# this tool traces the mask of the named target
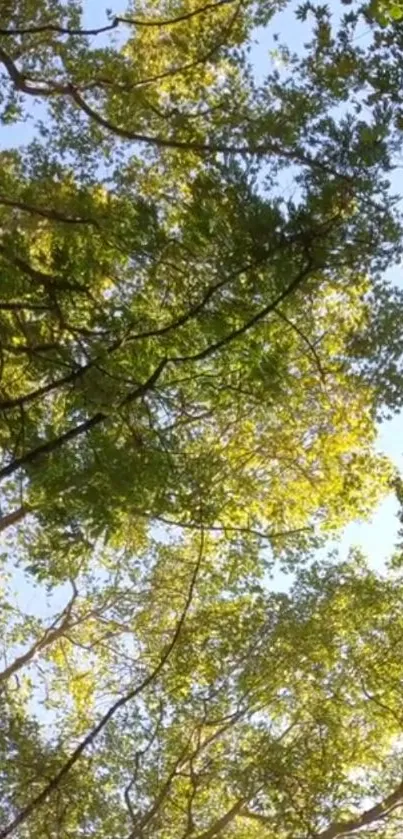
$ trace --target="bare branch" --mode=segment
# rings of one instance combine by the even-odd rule
[[[73,595],[60,615],[56,617],[51,626],[47,628],[41,637],[24,653],[19,656],[0,673],[0,684],[5,682],[12,676],[33,660],[37,653],[49,646],[62,637],[70,625],[72,612],[73,607],[78,595],[77,590],[74,583],[73,588]]]
[[[218,819],[205,831],[202,834],[198,834],[194,839],[211,839],[226,828],[240,813],[245,803],[245,799],[243,798],[237,801],[229,810]]]
[[[116,16],[111,23],[101,27],[90,29],[71,28],[63,26],[59,24],[47,23],[26,27],[14,27],[9,29],[1,28],[0,35],[12,37],[19,36],[40,34],[47,32],[51,32],[58,34],[72,36],[95,36],[112,30],[117,28],[120,21]]]
[[[28,511],[29,510],[23,505],[10,513],[6,514],[0,518],[0,532],[1,532],[16,524],[20,521],[27,515]],[[1,681],[1,675],[0,678]]]
[[[184,13],[172,18],[162,18],[150,19],[118,17],[117,20],[122,23],[142,27],[162,27],[174,25],[190,19],[209,11],[214,11],[221,8],[226,5],[229,5],[235,2],[235,0],[219,0],[215,3],[208,3],[195,10]]]
[[[84,224],[92,226],[98,227],[98,223],[93,219],[82,217],[71,217],[66,215],[55,209],[42,208],[34,205],[31,205],[23,201],[12,199],[2,195],[0,195],[0,205],[1,205],[13,208],[54,221],[60,222],[68,224],[80,225]]]
[[[129,26],[144,27],[162,27],[174,25],[210,11],[214,11],[226,5],[232,4],[236,0],[219,0],[215,3],[208,3],[195,10],[170,18],[158,18],[152,19],[132,18],[116,16],[111,23],[101,27],[90,29],[71,28],[52,23],[46,23],[28,27],[14,27],[10,29],[0,28],[0,35],[9,37],[39,34],[47,32],[51,32],[62,35],[83,37],[90,36],[96,36],[115,29],[121,24]]]
[[[229,525],[212,525],[204,524],[203,528],[209,532],[236,533],[255,536],[258,538],[273,541],[294,535],[298,535],[302,533],[313,532],[313,527],[308,527],[292,529],[279,532],[257,530],[257,529],[249,527],[238,527]],[[163,523],[169,526],[177,527],[181,529],[200,530],[202,525],[192,522],[183,522],[166,518],[161,516],[155,516],[154,519]],[[148,516],[152,515],[151,512],[144,514]]]
[[[17,312],[25,309],[31,311],[49,311],[49,305],[45,304],[41,304],[31,303],[28,301],[24,301],[0,301],[0,311],[15,311]]]
[[[324,384],[326,384],[326,375],[323,369],[322,365],[321,360],[317,352],[315,347],[295,322],[291,321],[283,312],[276,308],[275,312],[279,318],[293,329],[299,336],[308,347],[314,359],[321,379]]]
[[[375,822],[386,817],[398,807],[403,806],[403,780],[393,792],[377,804],[365,811],[355,818],[342,822],[335,822],[323,831],[314,835],[311,839],[336,839],[340,837],[348,835],[371,825]]]

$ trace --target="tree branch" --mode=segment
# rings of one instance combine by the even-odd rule
[[[118,17],[117,19],[119,23],[141,27],[162,27],[175,25],[181,22],[189,20],[206,12],[215,10],[231,4],[235,2],[235,0],[218,0],[218,2],[212,3],[208,3],[195,10],[183,13],[172,18],[163,18],[149,19]]]
[[[273,541],[290,536],[313,531],[313,527],[297,528],[279,532],[263,531],[248,527],[239,527],[228,525],[210,525],[204,524],[202,527],[210,532],[232,532],[255,536],[258,538]],[[167,519],[161,516],[155,516],[154,519],[167,525],[177,527],[181,529],[200,530],[202,525],[189,522],[183,522],[175,520]],[[148,512],[147,517],[153,515]]]
[[[20,521],[28,514],[28,510],[25,506],[21,506],[21,507],[17,509],[10,513],[6,514],[0,518],[0,532],[6,530],[7,528],[16,524]]]
[[[67,216],[55,209],[48,209],[35,206],[22,201],[8,198],[6,196],[0,195],[0,205],[1,205],[13,208],[54,221],[70,224],[79,225],[84,224],[97,227],[100,225],[93,219],[82,217],[73,217]]]
[[[270,251],[261,258],[250,263],[244,264],[232,274],[221,279],[207,289],[201,299],[192,306],[182,315],[163,326],[131,334],[127,332],[111,344],[106,350],[106,355],[111,355],[127,343],[152,337],[164,336],[170,332],[185,325],[202,311],[218,291],[241,274],[258,267],[272,255],[274,251]],[[86,364],[76,368],[69,373],[30,392],[17,397],[0,400],[0,410],[8,410],[25,405],[49,393],[58,388],[75,382],[82,378],[86,373],[97,365],[98,359],[97,356]],[[21,270],[25,270],[27,263],[23,268],[18,264]]]
[[[269,314],[275,311],[278,305],[289,296],[292,292],[296,290],[312,271],[314,266],[311,258],[309,257],[306,265],[298,273],[294,279],[274,300],[269,303],[241,326],[228,334],[218,341],[197,353],[186,356],[178,356],[172,360],[176,363],[190,361],[198,361],[208,357],[246,333]]]
[[[15,27],[11,29],[0,28],[0,35],[10,37],[45,33],[46,32],[70,36],[96,36],[115,29],[121,24],[140,27],[161,27],[175,25],[209,11],[214,11],[226,5],[232,4],[236,0],[219,0],[215,3],[208,3],[195,10],[170,18],[147,19],[116,16],[111,23],[101,27],[90,29],[85,29],[65,27],[58,24],[50,23],[27,27]]]
[[[273,300],[240,327],[234,330],[215,343],[196,353],[186,356],[164,357],[147,380],[124,398],[119,404],[118,408],[131,403],[145,394],[156,383],[164,369],[170,364],[178,365],[185,362],[204,360],[246,333],[269,314],[285,299],[298,288],[315,266],[310,256],[307,263],[298,273],[292,282]],[[86,433],[106,420],[111,414],[100,411],[90,418],[75,426],[52,440],[49,440],[17,458],[12,461],[0,470],[0,480],[12,474],[20,468],[30,465],[43,456],[50,454],[59,449],[66,443]]]
[[[348,835],[371,825],[375,822],[386,817],[396,808],[403,804],[403,780],[393,792],[377,804],[365,811],[355,818],[342,822],[335,822],[323,831],[312,836],[312,839],[336,839],[340,837]]]
[[[227,827],[241,811],[245,803],[245,797],[237,801],[229,810],[212,824],[210,828],[209,828],[201,834],[198,834],[194,839],[211,839]]]
[[[0,61],[6,69],[11,80],[17,89],[26,94],[36,96],[42,96],[69,95],[69,85],[39,86],[34,85],[27,82],[24,76],[18,69],[15,63],[4,49],[0,45]]]
[[[239,2],[233,15],[221,31],[220,38],[213,43],[207,51],[187,63],[173,67],[167,70],[152,76],[146,77],[130,85],[121,85],[114,80],[105,80],[99,79],[97,84],[97,79],[94,80],[94,86],[101,86],[106,85],[121,89],[128,91],[139,88],[142,88],[155,82],[163,80],[170,77],[185,73],[194,68],[204,64],[210,60],[220,48],[224,46],[228,38],[242,7],[242,2]],[[92,85],[86,85],[85,90],[91,89]],[[234,0],[229,1],[234,3]]]
[[[0,470],[0,479],[8,476],[14,473],[18,469],[29,465],[45,455],[51,454],[59,449],[66,443],[86,433],[107,419],[109,414],[102,412],[98,412],[94,416],[75,426],[57,437],[38,446],[20,457],[15,459]],[[126,396],[124,400],[121,401],[120,406],[128,404],[139,398],[153,386],[168,363],[168,359],[163,358],[148,379],[131,393]]]
[[[168,148],[195,152],[201,154],[221,154],[264,157],[268,155],[272,155],[316,169],[336,177],[341,177],[333,168],[324,163],[297,149],[293,150],[287,150],[272,142],[254,145],[234,145],[223,143],[208,144],[191,141],[171,139],[158,136],[139,134],[112,123],[95,110],[84,100],[76,86],[69,84],[69,93],[80,109],[92,120],[109,132],[125,139],[163,149]],[[351,180],[348,176],[343,174],[343,180]]]
[[[271,824],[271,820],[267,817],[262,814],[256,813],[250,810],[246,807],[241,809],[240,815],[244,818],[254,820],[265,826],[269,826]]]
[[[87,748],[92,744],[100,733],[119,710],[136,697],[156,679],[167,663],[179,639],[189,610],[192,602],[196,584],[204,553],[204,533],[202,530],[198,556],[191,579],[184,606],[171,640],[154,669],[144,678],[142,682],[117,700],[102,717],[98,723],[86,736],[73,751],[68,759],[54,777],[50,780],[39,794],[28,803],[0,833],[0,839],[5,839],[9,836],[20,826],[26,822],[29,817],[37,808],[41,807],[51,794],[57,790],[62,782]]]
[[[118,27],[120,19],[116,16],[111,23],[101,27],[90,29],[86,29],[65,27],[59,24],[47,23],[26,27],[14,27],[9,29],[3,28],[0,29],[0,36],[13,37],[17,36],[32,35],[50,32],[57,34],[72,36],[95,36],[112,30]],[[123,18],[121,22],[125,22]]]
[[[46,629],[42,636],[24,653],[19,656],[0,673],[0,684],[5,682],[13,675],[33,660],[37,653],[50,645],[64,634],[69,627],[71,622],[71,616],[73,607],[78,595],[74,585],[72,596],[61,614],[55,619],[50,627]]]
[[[47,291],[57,289],[72,291],[79,291],[84,293],[86,289],[78,283],[73,283],[62,280],[52,275],[34,268],[31,264],[20,257],[10,252],[4,244],[0,242],[0,253],[7,262],[17,268],[36,283],[46,289]]]
[[[307,346],[309,349],[314,359],[321,379],[324,384],[326,384],[326,375],[323,369],[322,365],[321,360],[317,352],[315,347],[312,343],[299,327],[292,321],[281,311],[277,308],[275,312],[278,317],[295,331]]]
[[[30,311],[49,311],[49,305],[45,304],[40,304],[30,303],[26,301],[0,301],[0,311],[18,311],[26,309]]]
[[[92,89],[112,86],[121,90],[132,90],[175,75],[181,74],[210,60],[225,43],[240,12],[242,3],[239,2],[234,14],[229,21],[223,28],[219,40],[214,42],[206,52],[187,63],[141,80],[130,85],[121,85],[118,80],[99,77],[79,88],[67,82],[63,83],[55,82],[51,83],[39,81],[39,84],[20,72],[14,61],[5,50],[0,47],[0,62],[2,62],[15,86],[24,93],[37,96],[51,97],[57,95],[67,95],[75,99],[74,91],[87,91]],[[80,108],[89,107],[83,99]],[[235,0],[225,0],[224,1],[232,4]]]
[[[151,135],[139,134],[112,123],[98,112],[94,110],[82,96],[79,88],[70,82],[63,84],[54,84],[50,86],[37,86],[27,82],[26,78],[20,72],[11,58],[4,49],[0,47],[0,59],[18,90],[27,94],[40,97],[52,97],[58,95],[70,96],[76,104],[90,119],[109,132],[130,141],[136,142],[162,149],[174,149],[194,152],[200,154],[220,154],[263,157],[271,155],[320,171],[349,183],[353,183],[353,177],[339,172],[325,162],[314,158],[307,153],[299,149],[286,149],[273,142],[254,145],[232,145],[224,143],[210,144]],[[85,89],[91,89],[107,82],[99,80],[88,84]],[[218,49],[221,44],[216,44],[209,53],[197,62],[204,61]],[[168,75],[185,70],[185,66],[175,71],[169,71]],[[144,80],[138,85],[146,83],[154,79]]]

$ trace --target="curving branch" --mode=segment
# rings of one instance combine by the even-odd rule
[[[228,825],[232,823],[235,818],[240,814],[247,799],[243,798],[237,800],[233,806],[224,814],[213,823],[207,830],[202,833],[197,835],[194,839],[212,839],[218,834],[225,830]]]
[[[200,540],[198,556],[191,578],[183,609],[171,639],[161,656],[159,661],[150,673],[137,685],[117,700],[101,718],[97,724],[83,739],[73,751],[61,768],[45,786],[40,793],[31,800],[13,819],[4,829],[0,830],[0,839],[5,839],[13,833],[19,827],[26,822],[32,813],[42,806],[52,793],[56,792],[67,775],[79,760],[81,756],[96,739],[116,713],[143,692],[149,685],[153,683],[165,667],[181,635],[193,598],[197,580],[204,554],[204,533],[202,530]]]
[[[137,26],[138,27],[163,27],[175,25],[182,22],[187,21],[206,12],[213,12],[225,6],[233,4],[236,0],[218,0],[214,3],[208,3],[192,11],[186,12],[170,18],[157,18],[153,19],[137,18],[117,17],[118,23]]]
[[[127,839],[141,839],[144,835],[144,830],[157,814],[170,791],[172,783],[177,775],[177,771],[186,756],[189,743],[185,747],[175,761],[168,775],[155,798],[151,806],[141,818],[130,833]],[[134,817],[133,822],[137,821]]]
[[[20,457],[15,459],[0,470],[0,479],[9,476],[19,469],[28,466],[44,456],[51,454],[60,449],[65,443],[69,442],[86,433],[109,418],[109,414],[100,411],[88,419],[75,426],[57,437],[38,446]],[[121,402],[119,407],[126,405],[140,398],[155,384],[168,362],[168,358],[163,358],[147,380],[124,398]]]
[[[4,515],[0,517],[0,533],[12,526],[20,522],[29,512],[26,506],[22,505],[17,509],[11,512]],[[0,682],[1,680],[1,674],[0,676]]]
[[[269,303],[241,326],[227,334],[221,339],[196,353],[183,356],[163,357],[148,379],[124,397],[116,407],[118,409],[135,401],[152,389],[168,365],[178,365],[191,361],[201,361],[211,356],[248,332],[275,310],[278,305],[297,289],[310,274],[315,267],[310,256],[306,264],[301,268],[292,282]],[[107,420],[111,414],[100,411],[93,416],[73,427],[56,438],[47,441],[19,457],[14,459],[0,470],[0,480],[11,475],[21,468],[31,465],[43,457],[53,453],[59,449],[65,444],[87,433]]]
[[[129,813],[130,819],[134,825],[136,822],[136,815],[131,800],[130,794],[133,787],[137,780],[139,770],[141,761],[150,750],[157,738],[163,720],[164,706],[161,699],[158,719],[153,732],[145,747],[141,751],[137,751],[134,756],[134,772],[129,782],[124,789],[124,800]]]
[[[318,372],[323,384],[326,384],[326,374],[323,368],[320,357],[315,346],[308,338],[295,322],[290,320],[283,312],[277,309],[276,314],[280,319],[296,332],[309,349],[315,361]]]
[[[234,14],[222,29],[219,39],[212,44],[208,50],[191,61],[160,73],[140,80],[129,85],[120,83],[116,79],[97,77],[84,85],[77,87],[77,91],[89,91],[98,88],[113,87],[120,90],[130,91],[176,75],[185,73],[192,69],[208,62],[225,43],[240,13],[242,6],[242,0],[237,4]],[[20,72],[17,66],[11,57],[4,49],[0,47],[0,59],[17,89],[29,95],[44,97],[51,97],[59,95],[71,96],[73,86],[71,82],[36,82],[28,76]],[[235,2],[235,0],[225,0],[225,2]]]
[[[31,662],[40,651],[51,645],[57,640],[62,637],[70,627],[72,622],[72,613],[74,605],[79,594],[74,584],[72,596],[60,615],[56,617],[51,626],[46,629],[41,637],[27,650],[19,656],[0,673],[0,685],[5,682],[25,666]],[[26,511],[24,510],[23,516]]]
[[[194,731],[191,732],[184,747],[170,770],[154,800],[151,806],[137,822],[127,839],[143,839],[145,827],[147,828],[158,813],[171,790],[172,783],[177,775],[178,769],[182,769],[186,764],[190,767],[193,761],[206,751],[211,744],[219,739],[247,714],[248,709],[246,707],[236,711],[226,718],[208,723],[205,714],[197,727],[199,736],[197,744],[189,751]],[[201,741],[200,736],[204,725],[215,725],[221,722],[224,723]],[[226,814],[221,818],[228,819]],[[185,839],[185,834],[179,839]],[[217,821],[212,827],[216,827]]]
[[[36,85],[28,82],[23,74],[20,72],[15,63],[5,50],[0,45],[0,61],[6,69],[11,80],[19,91],[26,94],[41,97],[45,97],[64,94],[68,95],[70,86],[54,84],[50,86],[46,85]]]
[[[342,822],[335,822],[323,831],[316,834],[312,834],[312,839],[337,839],[338,837],[347,836],[363,828],[369,827],[379,820],[384,819],[398,807],[403,806],[403,780],[395,789],[395,790],[374,806],[366,810],[356,817]]]
[[[55,209],[44,208],[33,205],[26,202],[9,198],[3,195],[0,195],[0,205],[16,209],[54,221],[68,224],[79,225],[90,225],[98,228],[99,226],[98,222],[94,219],[83,217],[74,217],[68,216]]]
[[[77,37],[96,36],[114,30],[121,24],[129,26],[142,27],[160,27],[171,26],[183,22],[207,12],[212,12],[226,5],[232,4],[236,0],[218,0],[214,3],[208,3],[195,10],[177,15],[177,16],[169,18],[158,18],[152,19],[115,16],[111,23],[101,27],[87,29],[75,28],[53,23],[47,23],[26,27],[0,28],[0,35],[10,37],[40,34],[48,32],[63,35]]]
[[[0,241],[0,254],[4,260],[15,267],[47,291],[52,291],[56,289],[86,292],[85,287],[75,282],[70,282],[54,276],[35,268],[28,262],[17,255],[11,253],[9,249]]]
[[[106,80],[94,80],[82,89],[70,82],[62,84],[57,83],[37,85],[27,80],[4,49],[0,46],[0,59],[17,89],[26,94],[41,97],[52,97],[60,95],[70,97],[82,112],[93,122],[112,134],[123,139],[161,149],[173,149],[193,152],[197,154],[206,155],[216,154],[264,157],[271,155],[322,172],[334,178],[339,178],[351,185],[354,181],[353,176],[339,172],[325,161],[314,158],[309,153],[297,148],[287,149],[272,141],[263,143],[236,145],[225,143],[204,143],[152,135],[140,134],[113,123],[92,107],[82,95],[83,89],[88,90],[111,83]],[[184,66],[160,75],[138,82],[136,86],[141,86],[161,78],[184,71],[189,67]],[[221,43],[214,45],[210,52],[189,66],[204,62],[220,48]],[[230,23],[232,25],[239,11],[239,6]]]
[[[242,265],[228,276],[222,278],[207,288],[203,296],[185,312],[177,318],[160,327],[133,333],[127,331],[123,336],[112,342],[106,350],[106,355],[109,356],[113,354],[125,345],[134,341],[163,336],[185,325],[200,314],[218,291],[245,272],[256,268],[263,264],[277,249],[277,248],[266,253],[258,259]],[[100,358],[96,357],[83,365],[77,367],[66,375],[41,386],[30,392],[17,397],[0,400],[0,412],[24,406],[50,393],[54,390],[80,380],[83,376],[97,365]],[[31,271],[27,263],[16,263],[9,259],[27,274]],[[41,310],[48,307],[34,306]],[[17,308],[17,303],[12,305],[12,309]],[[20,303],[18,307],[24,308],[24,304]],[[33,279],[37,279],[36,273]]]
[[[298,288],[314,269],[314,265],[312,260],[309,256],[307,263],[298,273],[294,279],[274,300],[269,303],[241,326],[229,333],[221,339],[197,353],[184,356],[179,356],[172,360],[176,363],[203,360],[229,344],[234,340],[245,334],[252,328],[264,319],[268,315],[275,311],[280,303],[281,303]]]
[[[115,29],[119,26],[120,19],[115,17],[111,23],[104,26],[91,29],[85,29],[69,27],[54,23],[47,23],[24,27],[0,28],[0,36],[9,37],[42,34],[48,32],[61,35],[76,36],[95,36]]]
[[[202,527],[209,532],[236,533],[253,536],[261,540],[276,541],[286,537],[295,536],[305,533],[313,533],[314,529],[312,526],[281,531],[263,531],[253,528],[245,526],[217,525],[210,525],[206,524]],[[201,525],[193,522],[184,522],[173,520],[160,516],[153,516],[150,512],[143,514],[148,517],[152,516],[156,520],[168,526],[197,531],[201,529]]]
[[[174,76],[186,73],[190,70],[206,63],[212,59],[215,55],[225,44],[241,11],[242,5],[242,0],[237,5],[234,13],[222,30],[218,39],[214,41],[207,51],[194,59],[186,63],[169,69],[160,73],[145,78],[129,86],[125,86],[126,91],[138,88],[143,88],[148,85]],[[108,84],[113,84],[117,86],[114,82]]]
[[[211,144],[163,137],[156,135],[146,135],[134,132],[112,123],[101,114],[92,108],[74,85],[69,84],[69,92],[71,97],[77,105],[90,119],[109,132],[124,139],[162,149],[174,149],[195,152],[199,154],[221,154],[264,157],[269,155],[273,155],[286,160],[319,170],[335,177],[341,177],[346,181],[353,180],[346,174],[341,175],[330,166],[325,163],[314,158],[298,149],[286,149],[272,141],[256,144],[234,145],[220,142]]]

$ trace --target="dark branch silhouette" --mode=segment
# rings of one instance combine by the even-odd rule
[[[102,412],[97,412],[95,415],[70,429],[61,435],[42,444],[16,459],[0,470],[0,479],[10,475],[20,468],[28,466],[44,456],[51,454],[59,449],[65,444],[88,432],[109,418],[109,414]],[[160,362],[148,379],[142,384],[129,394],[121,401],[120,406],[126,405],[138,399],[153,387],[169,360],[164,357]]]
[[[394,791],[377,804],[362,813],[356,817],[342,822],[335,822],[323,831],[312,836],[312,839],[334,839],[351,834],[363,828],[365,828],[386,817],[395,809],[403,805],[403,782],[401,782]]]
[[[154,386],[167,366],[172,364],[176,365],[191,361],[201,361],[225,347],[246,333],[276,309],[278,305],[297,289],[309,275],[314,267],[313,263],[310,258],[308,263],[300,270],[292,282],[273,300],[240,327],[232,331],[218,341],[196,353],[184,356],[170,357],[164,357],[147,380],[122,399],[117,408],[131,403],[145,394]],[[0,470],[0,480],[11,475],[21,468],[31,465],[46,455],[52,454],[65,444],[87,433],[107,420],[112,415],[101,411],[57,437],[47,441],[10,462]]]
[[[203,155],[215,155],[219,154],[262,157],[273,156],[314,169],[340,179],[349,184],[353,183],[353,177],[345,173],[339,173],[331,164],[313,157],[308,153],[298,148],[287,149],[273,141],[255,144],[249,143],[238,145],[229,144],[225,142],[207,143],[164,137],[157,135],[147,135],[135,132],[113,123],[95,109],[83,97],[81,88],[71,82],[63,84],[39,85],[30,83],[20,72],[11,58],[1,46],[0,48],[0,59],[17,89],[26,94],[41,97],[51,97],[62,95],[70,97],[87,117],[105,130],[123,139],[161,149],[172,149],[188,151]],[[212,55],[223,44],[215,44],[210,53],[205,56],[199,62],[208,60],[208,55]],[[83,89],[89,89],[100,86],[100,80],[88,84]],[[164,78],[166,74],[136,83],[140,86],[158,78]],[[187,65],[183,67],[168,71],[168,76],[185,70]]]
[[[183,22],[207,12],[212,12],[224,6],[232,4],[236,0],[217,0],[217,3],[208,3],[195,10],[188,12],[169,18],[156,18],[154,19],[136,18],[121,16],[115,16],[111,22],[101,27],[85,29],[69,27],[54,23],[47,23],[26,27],[0,28],[0,35],[10,37],[40,34],[48,32],[63,35],[77,37],[96,36],[103,33],[112,31],[122,24],[127,26],[144,27],[160,27],[171,26]]]
[[[0,195],[0,205],[1,205],[16,209],[54,221],[74,225],[88,225],[96,227],[99,226],[97,221],[93,219],[84,217],[70,217],[55,209],[44,208],[33,205],[23,201],[9,198],[3,195]]]

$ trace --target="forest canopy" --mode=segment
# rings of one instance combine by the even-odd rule
[[[0,839],[333,839],[348,836],[400,839],[403,827],[403,581],[399,548],[385,573],[375,573],[357,548],[341,559],[326,550],[350,522],[369,517],[388,492],[403,500],[402,482],[395,466],[376,449],[377,423],[403,408],[403,291],[385,276],[402,258],[402,219],[394,182],[403,149],[403,25],[395,3],[294,4],[280,0],[138,0],[94,23],[93,3],[68,0],[2,0],[0,14],[0,452],[1,506]],[[279,569],[288,575],[285,591],[275,585]],[[290,31],[298,32],[298,50],[290,46]]]

